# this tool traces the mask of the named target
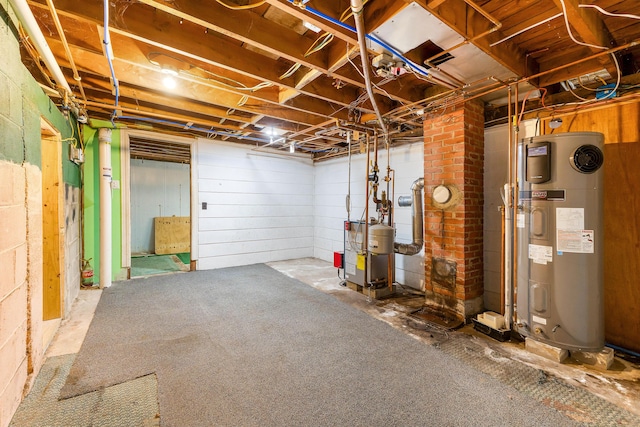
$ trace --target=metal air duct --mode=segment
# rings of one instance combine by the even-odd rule
[[[394,252],[404,255],[415,255],[421,251],[424,243],[423,236],[423,209],[422,190],[424,186],[424,178],[418,178],[413,183],[411,187],[412,193],[412,197],[400,197],[397,203],[401,206],[412,206],[412,227],[413,241],[410,243],[402,243],[394,242]]]

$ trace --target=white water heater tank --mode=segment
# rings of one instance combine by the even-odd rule
[[[394,237],[395,231],[393,227],[382,224],[376,224],[369,227],[368,234],[368,250],[374,255],[394,254]]]
[[[601,133],[577,132],[533,137],[521,141],[518,148],[518,209],[516,213],[517,239],[517,323],[519,332],[536,340],[569,350],[600,351],[604,345],[603,259],[603,189],[604,139]]]

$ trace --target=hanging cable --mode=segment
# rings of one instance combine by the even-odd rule
[[[114,120],[117,114],[117,108],[119,105],[119,84],[115,74],[115,71],[113,65],[113,57],[114,57],[110,39],[109,26],[109,0],[103,0],[104,9],[103,38],[104,49],[110,70],[115,92],[115,102],[114,109],[111,116],[111,121],[115,127]]]
[[[278,78],[281,80],[290,77],[300,68],[302,64],[300,63],[296,63],[292,66],[284,73]]]
[[[233,10],[245,10],[250,9],[261,6],[262,5],[266,3],[266,0],[259,1],[255,3],[244,5],[232,5],[225,2],[221,0],[216,0],[217,2],[218,3],[227,8]]]
[[[334,36],[332,33],[326,32],[317,38],[305,53],[303,57],[307,57],[312,54],[321,50],[333,40]]]
[[[578,7],[581,8],[585,8],[589,7],[594,8],[603,14],[614,17],[622,17],[640,20],[640,16],[631,14],[621,14],[609,12],[605,10],[599,6],[591,4],[579,4]]]
[[[567,31],[571,39],[577,44],[597,49],[608,49],[608,47],[601,46],[583,42],[577,40],[574,36],[570,27],[570,24],[568,20],[566,7],[565,2],[564,0],[560,0],[561,5],[563,10],[563,15]]]

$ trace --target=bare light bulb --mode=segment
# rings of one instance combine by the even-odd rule
[[[176,87],[177,83],[175,79],[170,75],[168,75],[164,77],[163,81],[163,85],[168,89],[173,89]]]

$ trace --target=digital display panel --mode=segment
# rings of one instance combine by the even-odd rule
[[[547,145],[543,145],[541,146],[527,147],[527,152],[529,157],[532,157],[543,156],[547,155]]]

